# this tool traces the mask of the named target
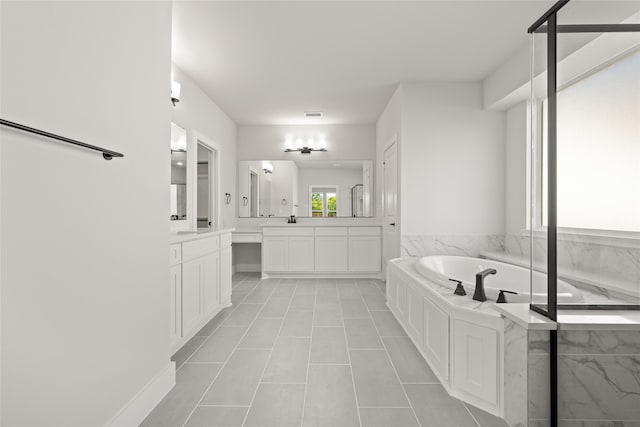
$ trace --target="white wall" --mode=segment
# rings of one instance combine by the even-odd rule
[[[362,169],[321,169],[312,168],[308,169],[299,169],[299,215],[304,216],[310,216],[309,210],[310,206],[309,185],[319,185],[338,186],[337,199],[338,216],[351,216],[351,188],[357,184],[362,184],[363,178]]]
[[[236,171],[237,167],[236,154],[236,125],[193,81],[190,77],[180,70],[177,66],[172,65],[174,79],[181,84],[181,100],[172,110],[172,121],[189,132],[196,131],[208,138],[221,147],[221,188],[218,202],[221,207],[221,228],[234,227],[236,219],[236,204],[238,196],[236,192]],[[226,206],[224,193],[232,193],[232,202]]]
[[[293,160],[298,161],[306,159],[317,160],[375,160],[375,125],[289,125],[257,126],[239,125],[237,136],[237,154],[238,160]],[[318,139],[318,135],[325,135],[327,146],[327,153],[315,152],[308,155],[303,155],[299,153],[284,153],[286,136]]]
[[[5,128],[1,129],[1,183],[2,401],[2,426],[103,426],[158,373],[169,367],[168,219],[169,211],[170,69],[171,3],[165,2],[1,2],[1,117],[125,153],[124,157],[105,162],[100,154]]]
[[[468,83],[441,83],[403,84],[403,132],[401,156],[401,191],[402,235],[465,235],[502,234],[504,229],[505,171],[505,113],[483,110],[482,84],[478,82]]]
[[[518,235],[527,225],[527,169],[528,111],[526,102],[522,102],[509,109],[506,113],[506,138],[505,191],[505,235]]]

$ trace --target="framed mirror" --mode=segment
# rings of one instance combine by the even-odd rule
[[[369,160],[346,160],[342,161],[310,160],[295,161],[291,160],[262,160],[260,161],[240,161],[238,169],[239,196],[238,203],[238,216],[243,217],[286,217],[293,215],[300,217],[372,217],[373,162]]]
[[[187,213],[187,137],[186,130],[171,122],[171,169],[170,192],[170,220],[182,222],[185,226],[188,218]]]

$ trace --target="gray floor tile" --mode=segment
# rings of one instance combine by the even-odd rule
[[[305,389],[305,385],[301,384],[260,384],[244,425],[248,427],[297,427],[301,425]]]
[[[296,292],[293,297],[290,306],[290,310],[313,310],[315,302],[315,294],[299,294]]]
[[[329,287],[335,288],[337,284],[336,279],[317,279],[316,281],[318,288],[331,288]]]
[[[235,289],[232,293],[231,298],[231,302],[234,306],[242,302],[246,296],[251,292],[247,291],[235,291]]]
[[[239,344],[238,348],[245,348],[264,349],[272,347],[279,332],[283,319],[275,318],[259,318],[251,326],[242,340]]]
[[[202,405],[219,405],[223,406],[236,405],[249,405],[257,387],[271,350],[251,350],[237,349],[232,355],[201,402]],[[192,365],[195,366],[206,366],[204,365]]]
[[[488,413],[470,404],[464,403],[473,416],[480,425],[482,427],[509,427],[505,420]]]
[[[307,368],[309,360],[310,342],[310,338],[284,337],[279,337],[274,346],[273,351],[262,378],[262,382],[285,383],[302,383],[306,382]]]
[[[406,383],[439,383],[439,381],[422,356],[408,337],[383,337],[383,342],[395,367],[401,382]]]
[[[316,283],[315,279],[301,279],[298,283],[295,290],[294,295],[315,295],[316,291]]]
[[[296,279],[291,282],[283,282],[279,283],[272,293],[271,297],[292,297],[296,289]]]
[[[151,412],[142,423],[139,427],[170,427],[181,426],[188,418],[204,392],[211,383],[222,366],[221,364],[187,364],[176,374],[176,385]]]
[[[227,307],[223,309],[211,320],[195,335],[210,336],[224,321],[235,309],[237,307],[231,306],[232,307]]]
[[[200,406],[195,410],[185,427],[241,427],[249,407],[212,407]]]
[[[310,337],[311,335],[313,315],[313,311],[304,311],[290,310],[286,316],[280,334],[282,336]]]
[[[316,305],[315,312],[314,322],[314,326],[343,326],[343,321],[340,306],[338,305],[330,304],[328,305]]]
[[[390,311],[371,311],[371,315],[378,331],[379,335],[383,337],[388,336],[406,336],[407,334]]]
[[[349,366],[329,365],[312,365],[309,369],[309,373],[303,423],[303,427],[321,426],[332,427],[338,426],[343,427],[359,426],[358,413]]]
[[[339,298],[342,300],[349,299],[361,299],[362,297],[361,293],[355,284],[340,284],[337,289],[338,289]]]
[[[348,364],[349,361],[343,327],[314,327],[311,345],[310,363],[325,363]]]
[[[404,387],[419,421],[422,425],[426,425],[436,427],[477,427],[477,425],[461,401],[450,396],[440,384],[431,384],[427,385],[413,384],[406,384]]]
[[[179,369],[186,361],[206,339],[208,337],[202,336],[195,336],[183,345],[184,346],[174,354],[171,358],[171,360],[176,362],[176,369]]]
[[[239,304],[238,306],[229,316],[223,323],[223,325],[228,326],[249,326],[253,321],[262,307],[262,305],[256,304]]]
[[[266,317],[281,318],[285,317],[288,308],[291,300],[290,298],[275,297],[271,297],[265,304],[262,310],[259,314],[259,317]]]
[[[358,401],[359,406],[384,407],[409,407],[409,403],[406,398],[405,394],[385,350],[350,350],[352,368]]]
[[[357,281],[356,285],[362,295],[382,295],[380,288],[372,281],[364,279]]]
[[[360,415],[362,423],[362,427],[420,427],[411,408],[360,408]]]
[[[224,363],[229,357],[236,347],[247,330],[246,326],[237,327],[235,326],[223,326],[210,336],[207,340],[193,355],[189,362],[209,362]]]
[[[245,298],[244,303],[262,303],[266,302],[274,290],[275,286],[261,286],[259,285]]]
[[[367,318],[368,319],[346,319],[344,320],[348,346],[351,349],[376,348],[384,348],[379,336],[371,319]]]
[[[316,295],[316,304],[339,304],[338,292],[335,286],[329,287],[323,287],[319,284]]]
[[[386,297],[381,293],[376,294],[364,294],[363,297],[367,306],[370,310],[387,310],[386,301]]]
[[[360,297],[359,293],[357,299],[343,299],[341,302],[341,307],[343,318],[369,318],[369,312],[361,296]]]

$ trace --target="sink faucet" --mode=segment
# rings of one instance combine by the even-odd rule
[[[475,300],[483,302],[487,300],[487,298],[484,289],[484,280],[486,276],[498,273],[495,269],[490,268],[482,271],[476,274],[476,282],[475,289],[473,297],[473,300]]]

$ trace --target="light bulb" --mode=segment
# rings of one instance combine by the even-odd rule
[[[308,143],[307,147],[311,149],[314,149],[315,147],[315,142],[314,140],[310,138],[307,143]]]
[[[287,138],[285,142],[285,147],[290,150],[294,148],[293,140],[291,138]]]
[[[326,149],[326,140],[323,138],[319,140],[318,147],[320,149]]]
[[[300,138],[299,137],[296,141],[296,147],[299,149],[303,148],[303,140]]]

